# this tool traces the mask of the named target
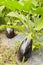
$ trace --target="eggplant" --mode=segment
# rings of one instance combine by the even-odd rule
[[[6,36],[9,38],[13,38],[16,34],[14,32],[14,28],[8,28],[4,29],[6,30]],[[12,26],[12,24],[7,24],[10,26]]]
[[[6,36],[9,38],[13,38],[14,36],[14,29],[12,28],[6,28]]]
[[[31,39],[29,40],[25,39],[22,43],[18,51],[18,59],[21,63],[23,59],[24,56],[24,61],[25,61],[29,60],[27,59],[30,58],[32,51],[32,40]]]

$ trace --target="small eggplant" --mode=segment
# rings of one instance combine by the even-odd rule
[[[6,36],[9,38],[13,38],[16,34],[14,32],[14,28],[6,28]],[[12,26],[12,24],[7,24],[10,26]]]
[[[24,62],[28,60],[28,59],[31,55],[32,49],[32,40],[29,40],[25,39],[22,43],[19,49],[18,54],[18,60],[21,61],[22,61],[24,56],[24,59],[25,57]]]
[[[10,28],[6,28],[6,36],[9,38],[13,38],[14,36],[14,29]]]

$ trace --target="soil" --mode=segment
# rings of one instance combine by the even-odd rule
[[[23,41],[24,37],[26,37],[22,34],[22,35],[17,35],[17,36],[15,36],[14,38],[10,39],[6,37],[5,33],[0,33],[0,43],[1,45],[6,46],[7,49],[8,47],[13,47],[14,46],[14,44],[16,41]],[[40,53],[37,51],[32,52],[32,56],[28,59],[28,61],[25,63],[26,65],[43,65],[43,47],[41,46],[41,50],[40,50]],[[43,41],[43,37],[41,37],[42,39],[39,39]],[[41,54],[40,54],[41,53]]]

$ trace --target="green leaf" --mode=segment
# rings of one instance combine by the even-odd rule
[[[10,12],[5,16],[14,17],[18,18],[18,13],[16,12]]]
[[[38,5],[36,0],[32,0],[33,5],[36,6]]]
[[[14,26],[5,25],[1,25],[0,28],[0,30],[3,30],[5,28],[14,28],[18,30],[23,31],[25,27],[24,25],[19,26],[13,25]]]
[[[14,1],[6,1],[4,2],[5,6],[13,11],[15,11],[17,9],[21,11],[22,9],[23,11],[23,7],[18,1],[12,0]]]
[[[25,11],[29,11],[31,9],[32,5],[32,0],[26,0],[28,1],[24,1],[24,7],[23,7]]]
[[[3,1],[4,0],[0,0],[0,5],[3,5],[5,0]]]
[[[37,14],[43,15],[43,8],[39,7],[33,10],[33,12]]]
[[[24,25],[27,29],[28,28],[27,24],[24,22],[27,20],[25,16],[22,14],[21,13],[19,14],[16,12],[10,12],[10,13],[6,15],[8,16],[15,17],[19,19]]]
[[[6,7],[4,6],[0,6],[0,12],[2,12],[2,10]]]
[[[37,21],[35,23],[35,28],[33,29],[37,30],[41,30],[43,27],[43,17],[41,18]]]

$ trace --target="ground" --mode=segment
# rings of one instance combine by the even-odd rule
[[[18,41],[22,41],[23,40],[25,36],[23,35],[18,35],[11,39],[8,39],[5,34],[6,33],[0,33],[0,65],[18,65],[20,63],[18,62],[17,64],[15,57],[16,59],[14,52],[15,54],[15,49],[17,49],[15,46],[15,42]],[[38,51],[34,51],[32,52],[32,56],[29,58],[27,62],[22,65],[43,65],[43,47],[41,46],[40,54]]]

